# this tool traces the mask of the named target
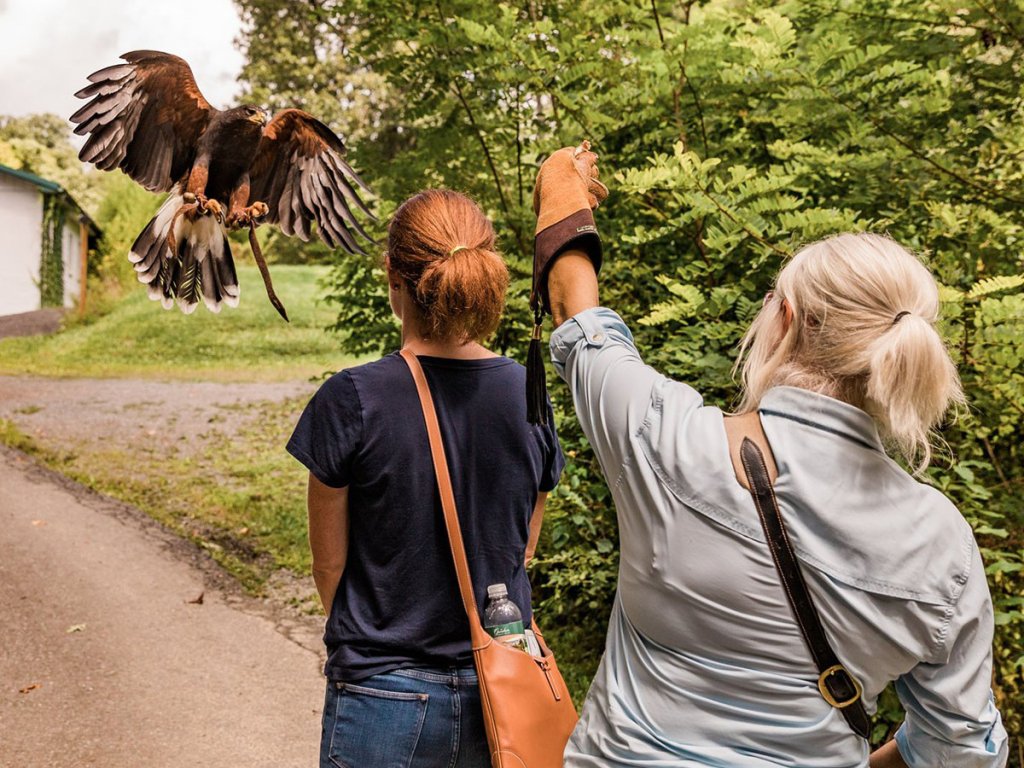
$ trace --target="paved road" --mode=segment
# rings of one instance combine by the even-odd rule
[[[141,513],[92,493],[44,469],[23,455],[0,447],[0,767],[5,768],[92,766],[103,768],[218,768],[222,766],[315,766],[323,688],[320,672],[319,621],[291,615],[246,596],[195,547],[169,534]]]

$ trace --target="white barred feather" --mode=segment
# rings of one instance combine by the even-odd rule
[[[185,202],[180,185],[174,188],[164,203],[134,243],[129,256],[139,281],[147,285],[149,298],[160,301],[165,310],[172,308],[176,303],[184,314],[192,314],[201,299],[210,311],[218,313],[224,303],[233,308],[238,306],[240,291],[225,227],[213,215],[205,215],[192,220],[186,215],[176,215]],[[176,253],[172,254],[166,240],[173,221]]]

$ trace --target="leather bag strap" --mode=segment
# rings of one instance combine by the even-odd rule
[[[489,642],[490,637],[483,629],[476,605],[468,563],[456,508],[455,499],[437,415],[425,375],[416,355],[407,349],[402,349],[401,355],[407,364],[415,382],[426,426],[439,493],[445,520],[449,543],[455,567],[461,599],[469,623],[473,647],[477,648]]]
[[[831,706],[839,710],[853,731],[862,738],[869,738],[870,724],[862,699],[861,685],[839,660],[828,639],[801,572],[800,566],[792,547],[773,489],[765,459],[760,449],[750,437],[743,437],[740,450],[740,455],[749,486],[772,557],[796,620],[819,673],[818,687],[821,694]]]

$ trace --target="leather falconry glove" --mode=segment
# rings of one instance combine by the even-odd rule
[[[547,396],[541,339],[543,315],[551,312],[547,288],[548,273],[557,256],[571,248],[582,251],[590,257],[598,273],[602,263],[602,246],[592,211],[608,196],[608,189],[598,178],[597,157],[586,139],[579,146],[559,149],[545,160],[540,169],[534,189],[533,206],[538,219],[535,234],[533,281],[530,302],[534,315],[534,325],[527,362],[527,413],[530,424],[545,424],[547,420]]]
[[[584,140],[579,146],[559,149],[544,161],[537,176],[533,198],[534,211],[538,218],[535,232],[534,277],[531,307],[539,303],[543,312],[550,312],[547,290],[547,274],[555,258],[570,247],[584,251],[594,263],[595,270],[599,271],[602,261],[602,248],[592,209],[607,197],[608,189],[598,178],[597,155],[593,152],[589,141]]]

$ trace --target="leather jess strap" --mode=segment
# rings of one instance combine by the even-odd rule
[[[433,463],[446,525],[448,538],[454,561],[460,594],[470,627],[472,644],[475,649],[487,644],[491,638],[482,627],[474,596],[471,578],[456,508],[455,500],[438,420],[433,401],[425,375],[416,355],[407,349],[402,349],[401,355],[409,367],[415,382],[426,425]]]
[[[870,722],[862,700],[861,685],[839,660],[828,639],[805,582],[786,530],[770,479],[764,456],[754,441],[744,436],[740,449],[740,456],[750,489],[771,554],[796,620],[819,673],[818,687],[821,694],[831,706],[839,710],[852,730],[861,737],[868,738],[870,731]]]

